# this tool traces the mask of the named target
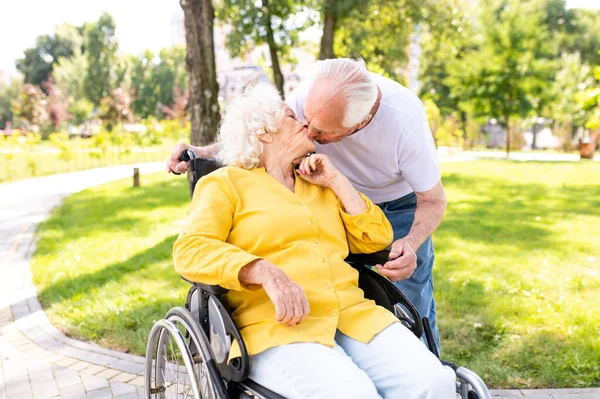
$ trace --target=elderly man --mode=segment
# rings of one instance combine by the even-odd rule
[[[446,199],[440,179],[440,170],[433,140],[422,103],[411,91],[396,82],[379,75],[368,72],[363,62],[349,59],[331,59],[317,62],[311,79],[299,85],[287,99],[288,105],[309,124],[308,135],[317,142],[316,151],[327,155],[341,172],[349,178],[353,185],[380,206],[393,226],[395,240],[391,247],[390,260],[383,265],[377,265],[379,272],[392,280],[413,303],[421,314],[429,318],[437,348],[439,341],[433,292],[433,275],[434,251],[431,235],[441,222],[446,206]],[[187,169],[187,164],[178,161],[178,154],[190,145],[180,144],[175,149],[168,163],[169,170],[181,173]],[[200,156],[211,157],[216,153],[216,146],[192,147]]]

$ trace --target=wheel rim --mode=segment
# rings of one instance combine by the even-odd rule
[[[180,399],[194,398],[191,379],[193,378],[198,386],[201,399],[216,399],[215,391],[210,381],[208,370],[201,350],[196,349],[201,347],[195,336],[188,332],[186,321],[175,315],[167,318],[176,327],[184,341],[186,347],[192,350],[191,356],[194,374],[190,376],[183,361],[183,356],[188,356],[188,350],[183,351],[179,348],[172,335],[164,328],[160,333],[156,352],[155,385],[158,391],[156,396],[161,399]]]

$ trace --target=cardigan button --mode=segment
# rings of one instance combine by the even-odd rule
[[[330,312],[332,316],[336,316],[337,314],[337,310],[335,309]]]

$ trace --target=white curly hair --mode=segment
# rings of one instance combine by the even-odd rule
[[[267,84],[257,84],[247,88],[244,93],[238,96],[227,106],[225,116],[220,126],[217,140],[220,145],[220,150],[215,157],[222,165],[231,165],[246,169],[251,169],[257,167],[263,154],[263,145],[257,136],[268,132],[277,132],[285,113],[284,103],[276,89],[272,86]]]

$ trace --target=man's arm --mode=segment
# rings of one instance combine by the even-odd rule
[[[416,259],[417,261],[416,252],[423,243],[437,228],[441,222],[446,208],[447,202],[441,180],[430,190],[423,192],[415,192],[417,199],[417,205],[413,224],[407,236],[396,241],[392,244],[390,254],[391,260],[383,265],[377,265],[379,272],[393,281],[397,281],[409,278],[413,273],[417,266]]]
[[[417,206],[413,224],[409,233],[405,238],[415,251],[419,248],[428,237],[432,235],[442,221],[446,208],[447,202],[444,190],[440,180],[431,190],[424,192],[416,192],[417,200]]]
[[[201,147],[192,146],[192,145],[184,143],[177,144],[172,153],[169,157],[167,161],[167,170],[170,174],[170,172],[182,173],[186,172],[189,167],[189,162],[184,162],[180,161],[179,157],[182,151],[189,148],[193,150],[198,157],[205,158],[212,158],[216,155],[219,150],[219,145],[215,143],[207,146]]]

